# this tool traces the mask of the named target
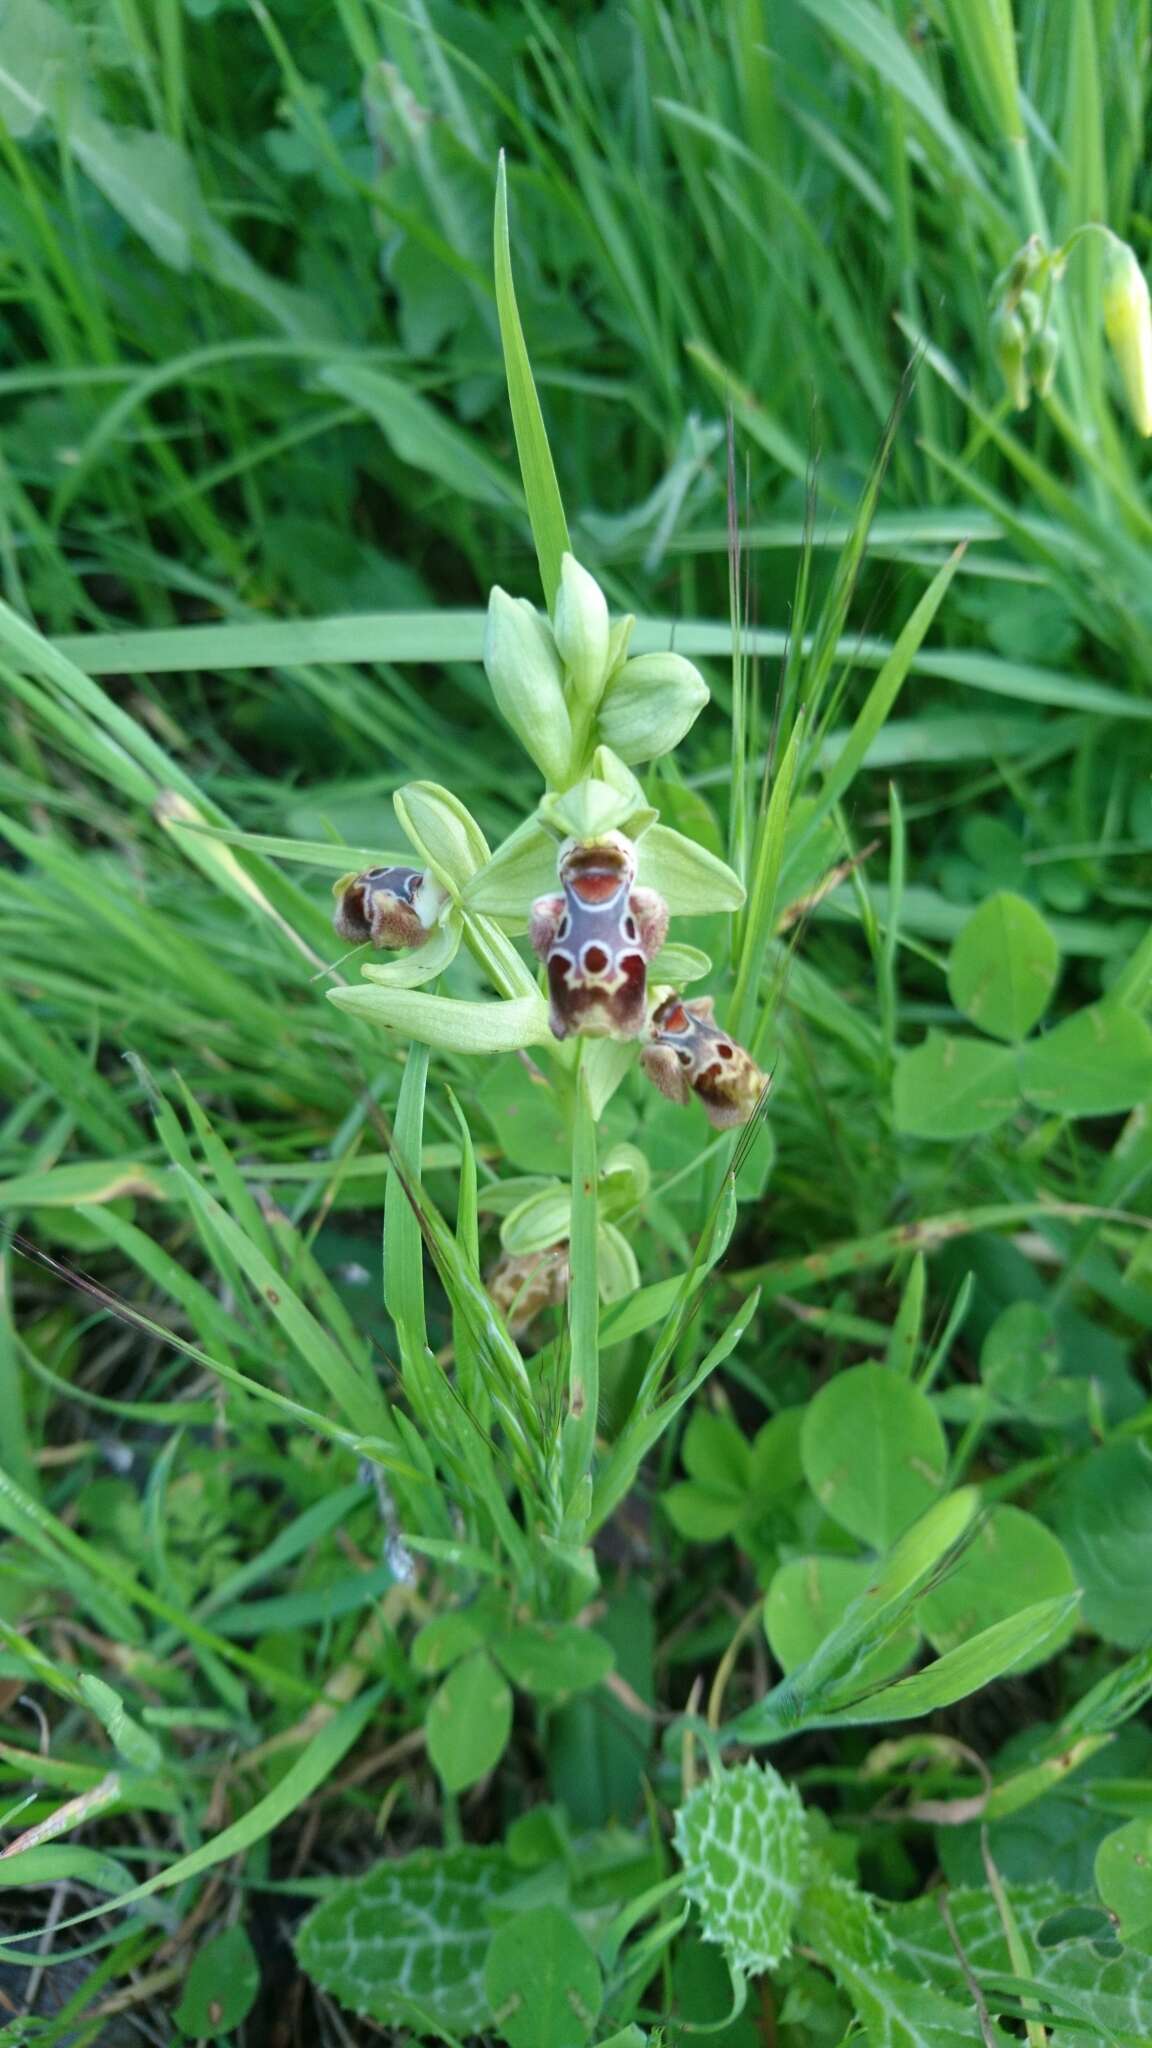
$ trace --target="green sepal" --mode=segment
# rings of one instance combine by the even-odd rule
[[[488,1054],[521,1050],[533,1045],[552,1045],[546,1002],[537,995],[501,1002],[467,1002],[403,989],[357,986],[328,990],[328,998],[335,1006],[396,1031],[403,1037],[436,1048],[470,1054]]]

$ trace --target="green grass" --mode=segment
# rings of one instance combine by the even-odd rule
[[[1032,234],[1052,253],[1095,220],[1149,257],[1148,0],[929,0],[540,8],[19,4],[0,19],[4,429],[0,462],[0,1788],[0,2039],[33,2043],[158,2039],[669,2044],[693,2023],[730,2048],[1009,2041],[1131,2043],[1146,2037],[1148,1669],[1152,796],[1149,464],[1103,331],[1100,235],[1033,282],[1060,351],[1052,390],[1013,411],[996,356],[1005,271]],[[569,543],[647,652],[671,646],[703,667],[713,700],[676,753],[638,770],[661,821],[740,870],[747,906],[672,929],[711,956],[720,1016],[774,1079],[766,1115],[737,1143],[629,1074],[600,1113],[601,1068],[555,1061],[421,1048],[324,998],[360,971],[330,927],[335,876],[406,852],[391,796],[413,780],[444,786],[497,848],[536,808],[540,778],[497,718],[480,663],[489,587],[550,600]],[[693,1785],[753,1818],[788,1910],[774,1963],[691,1864]],[[569,1197],[573,1290],[516,1345],[483,1291],[500,1246]],[[472,910],[438,993],[472,1004],[526,985],[523,946]],[[456,1983],[404,1920],[430,1883],[459,1939]],[[354,1963],[360,1878],[386,1939],[376,1977]],[[508,2008],[509,1958],[537,1956],[538,2002]],[[809,1863],[790,1864],[792,1791],[805,1802]],[[963,1968],[935,1906],[943,1878]]]

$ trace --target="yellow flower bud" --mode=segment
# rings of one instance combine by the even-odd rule
[[[1105,332],[1119,369],[1127,403],[1138,432],[1145,436],[1152,435],[1152,310],[1148,282],[1130,246],[1114,238],[1109,240],[1105,262],[1103,302]]]

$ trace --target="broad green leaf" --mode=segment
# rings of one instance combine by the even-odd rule
[[[954,1004],[973,1024],[996,1037],[1013,1043],[1023,1039],[1045,1012],[1058,974],[1059,955],[1055,937],[1040,913],[1022,897],[1003,890],[987,899],[971,916],[953,945],[949,966],[949,992]]]
[[[513,1055],[496,1060],[482,1077],[475,1095],[496,1136],[508,1165],[522,1173],[568,1175],[571,1152],[565,1109],[549,1074]]]
[[[544,1698],[589,1690],[600,1683],[614,1667],[615,1655],[611,1645],[598,1633],[574,1624],[558,1625],[524,1622],[502,1632],[492,1648],[508,1677],[521,1689]]]
[[[811,1659],[843,1617],[851,1602],[866,1592],[874,1576],[874,1568],[864,1559],[830,1556],[815,1556],[790,1559],[774,1573],[765,1603],[765,1629],[773,1654],[786,1674]],[[890,1639],[862,1661],[856,1674],[861,1686],[889,1679],[906,1667],[916,1652],[920,1634],[915,1625],[907,1625],[894,1632]]]
[[[943,1432],[927,1395],[885,1366],[866,1364],[838,1374],[819,1391],[807,1409],[801,1440],[805,1476],[825,1511],[840,1525],[877,1549],[886,1549],[933,1501],[943,1485],[947,1451]]]
[[[1144,1815],[1129,1822],[1105,1838],[1097,1850],[1095,1866],[1096,1883],[1104,1903],[1116,1917],[1118,1937],[1125,1942],[1136,1942],[1146,1949],[1152,1929],[1152,1818]]]
[[[1149,1634],[1149,1586],[1152,1581],[1152,1454],[1144,1443],[1132,1441],[1108,1444],[1092,1451],[1059,1479],[1049,1506],[1053,1523],[1065,1546],[1083,1593],[1083,1619],[1105,1639],[1131,1651],[1144,1646]]]
[[[366,1875],[338,1885],[306,1919],[296,1938],[297,1957],[303,1970],[339,2003],[388,2027],[419,2025],[425,2020],[454,2032],[470,2033],[486,2009],[484,1966],[492,1936],[492,1907],[524,1877],[500,1849],[461,1848],[446,1852],[430,1851],[382,1863]]]
[[[183,2034],[201,2040],[217,2038],[241,2026],[255,2002],[260,1986],[260,1974],[256,1956],[243,1926],[237,1923],[208,1940],[195,1954],[183,1984],[183,1994],[173,2016]]]
[[[1003,1675],[1038,1662],[1067,1637],[1069,1618],[1075,1618],[1079,1596],[1073,1595],[1038,1602],[989,1627],[918,1672],[904,1678],[856,1703],[821,1715],[824,1726],[855,1725],[920,1718],[971,1695]],[[854,1690],[852,1680],[835,1690]]]
[[[843,1878],[821,1873],[805,1892],[798,1930],[799,1939],[830,1971],[851,1998],[869,2048],[980,2048],[1009,2048],[1009,2037],[991,2023],[983,2032],[969,1997],[956,2004],[928,1984],[910,1983],[896,1974],[892,1944],[874,1901]]]
[[[493,1937],[484,1972],[487,2000],[498,2032],[509,2048],[581,2048],[589,2038],[602,2005],[603,1989],[600,1966],[586,1939],[567,1911],[548,1903],[518,1914],[501,1927]]]
[[[1039,1600],[1056,1598],[1076,1591],[1076,1579],[1061,1541],[1036,1517],[1011,1505],[997,1506],[977,1528],[964,1554],[921,1601],[917,1618],[936,1651],[947,1652],[993,1623],[1010,1617]],[[1075,1614],[1069,1614],[1069,1633],[1075,1624]]]
[[[434,1616],[419,1630],[412,1643],[410,1655],[413,1668],[423,1674],[438,1675],[448,1669],[463,1656],[485,1643],[491,1634],[492,1618],[486,1611],[475,1606],[450,1610]]]
[[[512,1696],[508,1685],[486,1651],[478,1649],[454,1666],[430,1703],[425,1722],[429,1755],[447,1791],[461,1792],[487,1774],[498,1763],[508,1741],[512,1719]]]
[[[1055,2039],[1061,2048],[1107,2036],[1105,2028],[1125,2042],[1143,2041],[1152,2035],[1152,1979],[1146,1951],[1134,1948],[1119,1953],[1107,1918],[1082,1891],[1063,1891],[1046,1882],[1009,1887],[1010,1909],[1026,1946],[1034,1981],[1041,1990],[1078,1999],[1093,2023],[1088,2029],[1059,2027]],[[892,1939],[894,1967],[913,1984],[930,1983],[963,2006],[970,2005],[970,1987],[934,1893],[887,1909],[884,1924]],[[1010,1972],[1011,1962],[1000,1908],[988,1888],[951,1888],[947,1895],[948,1913],[967,1967],[979,1977]]]
[[[502,152],[497,175],[494,233],[495,292],[512,420],[530,522],[548,611],[552,611],[560,583],[563,556],[572,549],[553,462],[528,355],[515,294],[509,234],[506,163]]]
[[[1085,1008],[1058,1024],[1021,1050],[1019,1071],[1020,1087],[1028,1100],[1043,1111],[1075,1117],[1121,1113],[1152,1096],[1152,1027],[1132,1009],[1102,1003]]]
[[[749,1762],[716,1773],[692,1792],[676,1814],[675,1845],[684,1867],[684,1890],[698,1910],[705,1940],[721,1945],[733,1969],[753,1976],[776,1967],[790,1949],[792,1926],[800,1894],[806,1854],[803,1808],[798,1795],[772,1767]]]
[[[964,1139],[999,1127],[1014,1110],[1019,1099],[1016,1051],[981,1040],[960,1038],[932,1029],[921,1046],[897,1056],[893,1084],[893,1122],[898,1133],[939,1140]]]

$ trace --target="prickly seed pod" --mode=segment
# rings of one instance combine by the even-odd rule
[[[590,842],[565,842],[558,863],[559,894],[537,899],[532,908],[529,938],[546,967],[552,1034],[561,1039],[574,1035],[628,1039],[642,1036],[647,1025],[647,966],[663,942],[669,916],[662,898],[650,889],[635,888],[636,852],[632,843],[616,831]]]
[[[685,1003],[677,993],[671,993],[658,1004],[651,1017],[649,1041],[641,1056],[647,1077],[670,1099],[684,1106],[693,1093],[700,1099],[711,1122],[716,1129],[729,1129],[749,1122],[770,1083],[748,1053],[715,1023],[713,998],[707,997]]]
[[[424,943],[445,898],[426,870],[403,866],[385,866],[342,878],[333,886],[337,902],[334,920],[337,933],[354,945],[370,942],[375,948],[413,948]]]

